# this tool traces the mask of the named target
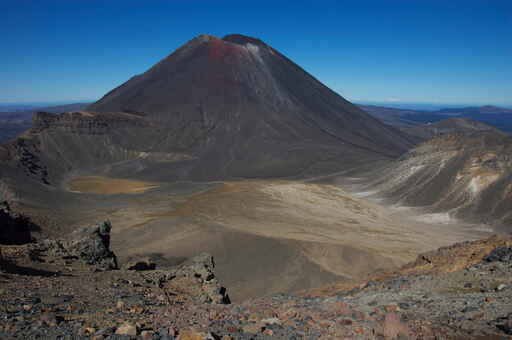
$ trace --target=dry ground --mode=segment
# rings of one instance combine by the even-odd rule
[[[146,191],[156,187],[160,184],[136,180],[118,179],[100,176],[84,176],[80,177],[76,177],[70,180],[68,184],[69,191],[80,193],[103,194],[124,194],[145,192]]]
[[[307,289],[345,280],[362,277],[376,269],[389,269],[413,260],[418,253],[465,240],[476,239],[487,235],[488,231],[453,220],[440,221],[419,218],[413,210],[388,207],[368,200],[361,194],[347,192],[338,185],[297,181],[271,180],[256,180],[220,183],[191,193],[174,193],[164,185],[143,194],[144,189],[152,188],[155,183],[93,177],[74,178],[71,183],[86,183],[83,187],[97,193],[128,192],[127,203],[109,211],[108,216],[114,224],[113,247],[122,259],[142,254],[157,254],[164,261],[174,261],[205,251],[212,253],[217,261],[219,278],[228,287],[233,298],[237,300],[279,292]]]

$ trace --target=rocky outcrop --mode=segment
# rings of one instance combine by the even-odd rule
[[[495,248],[491,253],[484,258],[485,263],[486,262],[497,262],[495,261],[504,262],[512,262],[512,248],[511,246],[505,247],[507,246],[503,246],[501,247]]]
[[[482,262],[505,261],[508,257],[512,256],[512,237],[495,235],[486,239],[462,242],[420,254],[415,261],[408,264],[402,268],[408,273],[437,273],[457,271]]]
[[[414,339],[418,340],[455,339],[475,340],[490,339],[502,339],[512,333],[512,317],[510,310],[512,295],[510,280],[512,269],[509,259],[512,237],[495,236],[488,239],[470,242],[464,242],[420,255],[418,260],[391,273],[376,273],[371,281],[350,281],[351,288],[343,289],[338,286],[295,295],[281,294],[226,305],[227,295],[219,291],[213,258],[208,254],[201,254],[170,270],[89,272],[82,269],[75,260],[64,266],[50,251],[40,252],[37,261],[31,260],[35,245],[11,246],[7,257],[17,263],[24,272],[1,272],[0,298],[5,312],[0,320],[0,339],[31,339],[84,338],[109,339],[129,337],[133,339],[317,339]],[[35,270],[25,271],[29,266]]]
[[[40,111],[52,113],[60,113],[80,110],[86,107],[88,103],[72,103],[74,104],[69,104],[47,107],[40,107],[36,109],[29,109],[25,111],[3,112],[0,116],[0,143],[6,142],[21,134],[25,131],[32,127],[32,121],[33,115]]]
[[[80,229],[73,234],[73,239],[67,243],[65,247],[70,254],[78,257],[86,263],[90,265],[95,265],[107,269],[117,269],[118,267],[116,256],[110,249],[110,233],[112,226],[109,221],[105,221],[96,225]]]
[[[118,269],[117,257],[110,248],[110,233],[112,226],[108,220],[101,223],[79,229],[72,234],[69,240],[43,240],[39,245],[41,251],[49,253],[51,256],[63,258],[67,260],[72,260],[76,259],[88,265],[94,266],[100,269],[109,270]]]
[[[11,211],[9,203],[5,201],[0,203],[0,244],[24,244],[32,241],[31,230],[35,225],[31,222],[29,218],[21,214]]]
[[[196,303],[230,304],[230,300],[226,288],[222,287],[215,275],[215,265],[213,257],[209,254],[203,253],[190,259],[175,269],[165,272],[158,272],[156,280],[159,286],[165,291],[170,303],[176,298],[187,300]]]
[[[68,112],[60,114],[56,114],[44,112],[37,112],[33,117],[33,126],[32,133],[46,130],[66,132],[75,134],[94,135],[102,135],[108,133],[114,129],[126,126],[131,126],[135,127],[148,125],[148,123],[142,119],[143,114],[121,113],[98,113],[81,111],[79,112]]]
[[[156,265],[150,258],[146,257],[145,257],[141,259],[132,260],[126,263],[121,267],[126,270],[143,271],[150,270],[154,270],[156,269]]]
[[[230,304],[230,299],[225,288],[220,285],[215,273],[215,263],[211,254],[202,253],[173,268],[156,270],[156,264],[149,258],[144,258],[132,260],[123,265],[124,273],[137,272],[164,292],[169,304],[179,303],[208,304]],[[52,259],[58,259],[55,263],[64,261],[65,265],[71,265],[78,261],[102,270],[118,269],[118,264],[116,256],[110,248],[110,233],[112,226],[108,220],[95,225],[79,229],[72,234],[69,239],[52,240],[48,239],[42,241],[36,246],[37,252]]]
[[[11,182],[16,183],[15,178],[19,176],[26,182],[27,176],[45,184],[49,184],[48,177],[48,169],[41,157],[42,144],[40,139],[36,138],[27,133],[0,146],[0,177],[2,177],[2,184],[0,187],[0,191],[3,191],[6,182]],[[9,170],[13,171],[12,174]]]

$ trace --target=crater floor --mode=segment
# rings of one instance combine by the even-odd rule
[[[80,193],[101,194],[124,194],[144,192],[153,188],[158,187],[158,183],[154,183],[137,180],[118,179],[100,176],[84,176],[80,177],[75,177],[70,180],[68,184],[69,191]]]
[[[366,194],[344,189],[349,187],[332,180],[326,181],[253,180],[212,183],[159,183],[91,176],[71,179],[69,186],[72,204],[65,205],[66,212],[74,216],[77,224],[83,224],[107,218],[114,224],[112,249],[123,259],[139,255],[154,255],[165,261],[172,261],[206,251],[216,258],[219,279],[230,289],[230,295],[235,301],[253,297],[312,288],[351,279],[358,279],[377,269],[389,269],[413,260],[420,253],[457,242],[482,238],[492,232],[480,226],[463,223],[457,220],[432,218],[414,209],[387,205],[377,200],[370,200]]]

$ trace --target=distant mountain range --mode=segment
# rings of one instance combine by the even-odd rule
[[[53,108],[64,107],[70,105],[75,105],[74,103],[78,104],[85,103],[90,103],[94,100],[78,100],[74,101],[68,100],[70,101],[43,102],[19,102],[21,103],[11,102],[8,103],[4,102],[0,102],[0,114],[7,112],[19,112],[24,111],[26,112],[43,108]]]
[[[469,114],[512,114],[512,109],[510,109],[489,105],[484,106],[471,107],[455,108],[450,108],[438,110],[437,113],[442,114],[468,115]]]
[[[11,111],[0,111],[0,143],[13,138],[17,136],[32,126],[32,117],[36,112],[41,111],[52,113],[61,113],[69,111],[77,111],[86,107],[89,103],[73,103],[63,105],[51,106],[35,107],[31,105],[19,106],[21,105],[0,105],[0,108],[4,109],[8,109]]]
[[[481,122],[495,127],[510,134],[512,131],[512,109],[488,105],[475,107],[450,108],[442,109],[435,111],[427,111],[386,107],[370,105],[359,105],[359,107],[387,124],[402,128],[408,128],[422,124],[433,123],[454,117],[467,118]]]
[[[414,126],[401,128],[401,130],[409,134],[420,138],[426,140],[433,138],[439,135],[458,133],[472,133],[478,131],[485,131],[492,132],[498,135],[506,136],[506,133],[492,126],[473,119],[458,117],[453,117],[432,123],[428,123]]]

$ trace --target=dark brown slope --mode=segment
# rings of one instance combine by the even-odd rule
[[[510,232],[512,228],[512,137],[492,131],[478,131],[471,133],[460,133],[443,135],[421,144],[396,161],[376,173],[379,180],[371,184],[395,202],[403,205],[428,207],[432,212],[447,212],[454,217],[493,224]]]

